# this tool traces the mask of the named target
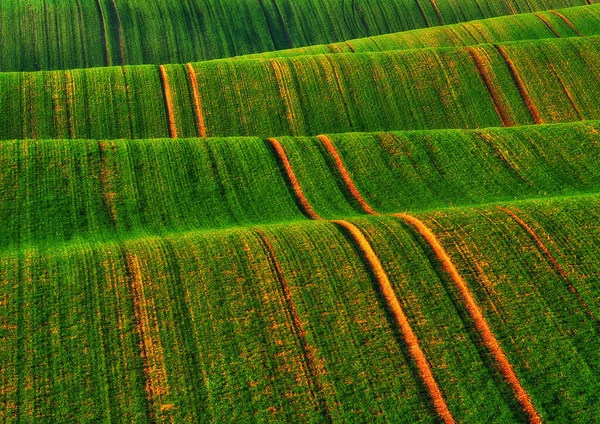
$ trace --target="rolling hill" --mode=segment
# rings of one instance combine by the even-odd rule
[[[600,105],[600,6],[581,0],[299,0],[145,0],[9,0],[0,4],[0,333],[0,422],[238,423],[243,422],[474,422],[594,422],[600,420],[600,260]]]

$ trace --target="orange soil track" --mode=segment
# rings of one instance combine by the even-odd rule
[[[187,71],[190,82],[190,85],[194,102],[194,110],[196,119],[198,134],[201,137],[206,137],[206,127],[202,110],[201,101],[199,90],[197,82],[197,78],[196,73],[191,63],[187,63],[186,66]]]
[[[466,48],[476,66],[477,70],[483,81],[489,93],[494,105],[496,111],[501,120],[503,126],[506,127],[513,126],[514,123],[502,103],[497,87],[495,87],[487,65],[489,64],[476,48]]]
[[[425,384],[433,401],[434,406],[437,412],[445,423],[455,423],[454,419],[438,386],[424,353],[420,347],[418,339],[414,333],[410,324],[394,291],[387,275],[379,259],[368,241],[359,229],[348,221],[339,220],[331,221],[347,231],[358,247],[364,259],[367,263],[392,314],[396,323],[400,329],[403,337],[408,347],[411,357],[415,362]]]
[[[96,5],[100,19],[101,23],[101,34],[103,42],[103,46],[105,58],[105,66],[111,66],[112,64],[108,46],[107,32],[106,27],[106,22],[103,11],[101,5],[100,0],[96,0]]]
[[[321,142],[331,157],[338,172],[351,195],[360,205],[365,213],[375,215],[377,213],[365,200],[355,185],[335,147],[329,137],[325,135],[318,135],[317,137]]]
[[[529,94],[526,89],[524,84],[515,67],[512,61],[502,46],[496,45],[495,46],[496,49],[502,57],[510,72],[511,76],[534,121],[534,123],[539,124],[544,123],[537,109],[533,103]]]
[[[296,200],[302,212],[309,218],[315,220],[321,220],[320,216],[313,209],[305,195],[299,183],[287,156],[283,147],[277,139],[273,138],[269,138],[268,141],[272,147],[281,165],[286,178],[289,184],[292,188],[294,192]]]
[[[548,63],[549,66],[556,79],[558,80],[571,105],[576,112],[580,120],[584,120],[584,114],[582,110],[578,107],[572,94],[568,87],[566,87],[562,79],[555,69],[552,63]]]
[[[546,25],[547,28],[558,38],[562,38],[560,34],[553,28],[551,23],[547,18],[542,15],[535,13],[534,12],[534,16],[535,16]]]
[[[507,3],[511,12],[512,15],[518,14],[517,13],[513,5],[511,0],[507,0]]]
[[[535,242],[540,250],[551,264],[555,271],[565,282],[570,292],[576,296],[578,301],[588,316],[596,325],[600,330],[600,322],[588,306],[575,286],[571,282],[565,270],[560,265],[556,259],[549,250],[544,243],[531,226],[530,226],[515,213],[515,212],[500,206],[497,208],[507,214],[524,229]]]
[[[353,53],[355,53],[355,49],[354,48],[350,43],[350,42],[347,41],[343,43],[349,48],[349,50]]]
[[[516,397],[529,419],[530,423],[542,423],[541,418],[534,405],[529,395],[524,388],[500,345],[488,324],[481,309],[477,303],[466,282],[459,273],[451,259],[433,232],[421,221],[417,218],[407,214],[396,214],[395,216],[401,219],[415,228],[432,249],[437,259],[441,264],[444,271],[448,274],[459,290],[463,298],[466,307],[474,322],[477,329],[481,335],[485,345],[490,351],[497,363],[501,373],[511,387]]]
[[[126,265],[131,285],[130,287],[133,299],[136,321],[135,325],[140,341],[140,346],[146,380],[146,391],[148,400],[152,406],[152,417],[155,423],[156,409],[163,410],[162,402],[169,392],[168,380],[165,366],[163,349],[158,332],[157,323],[152,323],[149,311],[154,311],[155,305],[151,297],[146,297],[145,286],[138,257],[134,254],[126,253]]]
[[[308,369],[308,379],[309,389],[313,398],[319,406],[321,412],[328,420],[328,422],[333,422],[327,403],[322,394],[323,390],[318,379],[318,369],[316,365],[313,351],[306,338],[307,331],[304,330],[300,316],[297,310],[288,284],[276,255],[275,251],[270,241],[261,230],[257,229],[255,231],[275,272],[276,277],[280,285],[285,303],[292,319],[294,331],[301,344],[303,353],[304,361]]]
[[[440,25],[445,25],[445,23],[438,6],[436,2],[436,0],[430,0],[431,3],[435,11],[440,23]]]
[[[164,65],[159,66],[160,75],[167,113],[168,122],[169,126],[169,130],[171,138],[177,138],[177,127],[175,121],[175,117],[172,99],[171,92],[166,69]]]
[[[579,36],[583,38],[584,34],[580,32],[574,24],[565,16],[561,13],[555,10],[550,10],[549,12],[560,18],[566,24]]]

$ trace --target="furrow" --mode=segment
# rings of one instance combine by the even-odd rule
[[[292,296],[292,294],[274,249],[270,241],[261,230],[257,229],[255,231],[274,271],[281,288],[283,298],[287,309],[292,319],[294,332],[300,343],[302,349],[303,359],[308,371],[307,375],[311,393],[312,396],[318,406],[322,416],[326,418],[328,422],[333,422],[329,409],[323,394],[323,390],[318,378],[318,370],[315,362],[313,350],[306,338],[306,330],[304,330],[301,319]]]
[[[447,405],[444,397],[434,377],[425,355],[420,346],[418,339],[411,326],[393,289],[388,276],[375,252],[368,241],[359,229],[348,221],[336,220],[331,221],[347,232],[358,248],[364,260],[368,266],[389,309],[408,347],[410,354],[416,365],[432,400],[437,413],[445,423],[455,423],[454,419]]]
[[[554,10],[550,10],[549,12],[560,18],[567,25],[575,32],[578,36],[583,37],[584,35],[567,17],[558,11]]]
[[[365,213],[373,215],[378,214],[365,200],[355,185],[342,160],[331,140],[327,135],[318,135],[317,137],[329,154],[341,178],[353,199],[357,202]]]
[[[273,138],[266,139],[270,144],[279,162],[288,185],[292,188],[296,202],[303,213],[309,218],[315,220],[321,219],[319,215],[313,209],[305,195],[295,174],[283,147],[277,139]]]
[[[560,34],[555,29],[552,25],[550,21],[544,16],[540,14],[536,13],[532,14],[547,26],[546,27],[558,38],[562,38]]]
[[[134,306],[136,320],[135,325],[140,342],[140,351],[144,364],[145,384],[147,399],[151,406],[151,421],[158,422],[157,409],[159,410],[163,399],[168,396],[169,388],[165,365],[163,348],[158,331],[157,324],[151,315],[154,313],[155,307],[152,297],[146,294],[147,282],[143,280],[140,264],[137,255],[126,252],[126,264]]]
[[[509,215],[517,224],[523,228],[534,241],[539,249],[550,263],[556,272],[566,284],[569,290],[577,299],[577,300],[587,315],[596,325],[600,330],[600,322],[589,307],[579,292],[569,279],[568,275],[532,227],[528,224],[513,211],[504,207],[498,206],[498,209]]]
[[[470,290],[466,282],[460,274],[449,256],[435,235],[422,221],[415,217],[407,214],[394,215],[413,227],[423,238],[431,248],[437,260],[459,290],[469,313],[486,346],[490,351],[498,365],[500,372],[509,384],[531,423],[542,423],[541,418],[528,393],[522,385],[511,364],[487,322],[481,309]]]
[[[571,105],[576,112],[580,120],[584,120],[585,118],[584,112],[580,108],[575,101],[574,97],[570,90],[564,83],[562,79],[552,63],[548,63],[549,67],[553,74],[560,84],[563,91],[567,97]]]
[[[198,135],[203,138],[206,137],[206,127],[203,112],[199,90],[197,80],[197,76],[195,71],[191,63],[187,63],[186,67],[190,83],[190,86],[193,98],[194,104],[194,109],[197,127]]]
[[[159,70],[162,88],[166,106],[169,131],[171,138],[177,138],[177,126],[176,126],[174,110],[168,76],[166,68],[164,65],[160,65]]]
[[[503,47],[499,45],[495,45],[496,50],[499,52],[503,59],[510,72],[512,78],[535,123],[538,124],[544,123],[537,109],[533,103],[529,94],[514,64]]]
[[[98,12],[100,20],[101,35],[103,42],[103,46],[105,58],[105,66],[111,66],[112,64],[108,43],[106,21],[101,5],[100,0],[96,0],[96,5]]]
[[[500,95],[492,80],[489,68],[489,64],[476,48],[468,48],[467,50],[472,59],[475,64],[476,68],[486,87],[494,104],[494,107],[501,120],[503,126],[506,127],[513,126],[514,123],[502,103]]]

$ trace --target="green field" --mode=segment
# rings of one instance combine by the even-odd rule
[[[506,15],[580,6],[597,2],[593,0],[459,0],[391,0],[383,1],[359,0],[350,2],[342,0],[299,0],[292,2],[285,0],[193,0],[179,1],[157,0],[148,1],[132,0],[5,0],[0,7],[0,38],[4,43],[0,60],[0,71],[26,71],[134,64],[182,63],[319,44]]]
[[[0,118],[0,139],[20,139],[73,138],[98,139],[216,136],[256,136],[311,135],[357,131],[377,131],[452,128],[479,128],[504,125],[562,122],[586,119],[600,119],[600,107],[596,99],[600,92],[600,37],[526,41],[462,48],[413,49],[374,53],[314,55],[273,59],[227,60],[203,62],[188,66],[165,65],[166,80],[155,65],[28,73],[0,73],[0,98],[7,108]]]
[[[0,9],[0,423],[126,422],[131,423],[547,423],[591,423],[600,421],[600,165],[600,5],[592,0],[131,0],[5,0]]]

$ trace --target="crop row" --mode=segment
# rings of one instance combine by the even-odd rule
[[[598,195],[549,200],[506,203],[502,210],[495,207],[448,209],[419,215],[415,218],[365,217],[349,221],[292,223],[206,233],[186,232],[170,236],[137,238],[108,243],[77,241],[59,248],[27,250],[2,255],[0,264],[0,323],[1,327],[0,409],[3,421],[83,417],[91,420],[222,421],[307,421],[345,420],[432,421],[440,414],[413,345],[417,343],[450,416],[459,422],[522,421],[528,411],[497,359],[503,355],[535,416],[550,421],[596,420],[598,412],[585,407],[598,404],[598,340],[599,292],[593,276],[598,274],[597,245]],[[411,222],[427,227],[442,244],[424,237]],[[462,281],[459,285],[446,267],[449,263]],[[378,272],[388,280],[387,292],[379,283]],[[402,327],[397,320],[398,307],[406,317]],[[492,337],[498,346],[492,350],[485,337]],[[548,253],[566,274],[558,273]],[[490,332],[481,331],[482,319]]]
[[[504,15],[590,4],[596,0],[493,1],[467,0],[394,0],[383,2],[306,0],[291,2],[283,0],[259,1],[237,0],[225,1],[213,0],[178,2],[159,0],[141,2],[134,0],[98,0],[92,1],[70,0],[5,0],[0,7],[1,71],[27,71],[132,64],[181,63],[339,41],[355,38]]]
[[[591,37],[532,41],[462,48],[423,49],[374,53],[322,55],[272,59],[210,61],[189,65],[112,67],[82,70],[0,74],[0,102],[4,111],[0,117],[0,139],[32,139],[71,138],[99,139],[214,136],[236,136],[313,135],[336,132],[487,127],[491,126],[566,121],[600,118],[600,107],[596,99],[600,91],[600,72],[595,72],[600,62],[600,39]]]
[[[451,47],[468,46],[487,43],[495,43],[512,41],[599,35],[600,27],[600,5],[589,5],[557,10],[512,15],[441,26],[412,30],[354,39],[335,43],[325,44],[246,55],[239,58],[275,58],[315,54],[369,52],[435,47]]]
[[[282,137],[276,139],[281,151],[275,150],[273,142],[255,138],[229,138],[92,141],[78,140],[6,141],[0,144],[0,219],[3,223],[0,232],[2,250],[83,238],[104,239],[140,233],[156,234],[194,229],[211,229],[301,220],[304,216],[284,165],[286,160],[306,200],[316,214],[330,220],[364,213],[366,209],[349,189],[349,180],[368,205],[382,213],[435,209],[546,196],[557,196],[599,191],[600,123],[592,122],[494,129],[342,134],[326,137],[331,143],[328,150],[322,138]],[[345,169],[345,178],[339,171]]]

